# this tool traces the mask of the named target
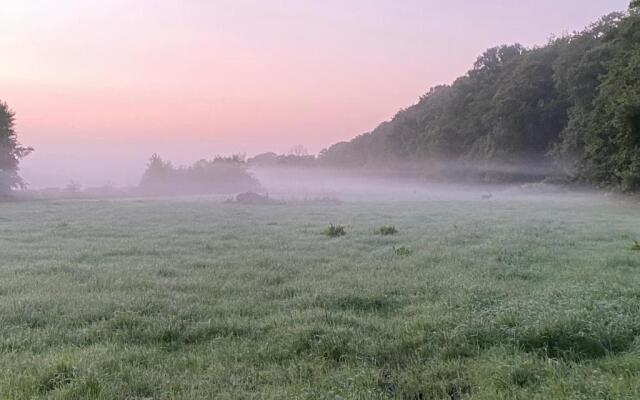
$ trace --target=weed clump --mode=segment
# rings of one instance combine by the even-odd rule
[[[382,236],[393,235],[399,232],[398,231],[394,226],[381,226],[376,230],[376,234],[382,235],[384,235]]]
[[[331,223],[330,223],[329,227],[324,231],[324,234],[329,237],[338,237],[346,235],[346,231],[344,226],[340,225],[335,225]]]
[[[631,248],[631,250],[638,251],[640,251],[640,241],[636,240],[634,240],[634,242]]]
[[[403,246],[397,247],[397,249],[394,245],[393,250],[395,255],[398,256],[405,257],[410,256],[413,252],[410,248]]]
[[[38,384],[38,388],[40,392],[48,392],[62,387],[68,384],[70,384],[77,375],[77,369],[74,367],[64,362],[60,362],[49,369],[40,377]]]

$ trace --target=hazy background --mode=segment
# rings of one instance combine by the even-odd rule
[[[574,31],[614,9],[625,10],[629,0],[449,1],[388,0],[266,1],[250,0],[134,1],[3,1],[0,17],[0,51],[4,55],[0,75],[0,97],[17,112],[18,132],[23,143],[37,148],[22,164],[22,175],[34,187],[65,184],[74,179],[85,185],[100,185],[109,181],[118,185],[137,184],[149,155],[155,151],[179,164],[219,154],[244,152],[250,155],[269,150],[285,153],[292,144],[303,144],[313,153],[333,143],[370,130],[400,109],[414,103],[430,86],[451,81],[465,72],[482,51],[499,43],[519,42],[528,46],[544,43],[552,33]]]

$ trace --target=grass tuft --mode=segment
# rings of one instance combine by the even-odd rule
[[[340,225],[335,225],[331,223],[328,228],[323,232],[326,236],[335,238],[336,237],[340,237],[346,235],[346,231],[344,226]]]
[[[395,255],[398,256],[403,257],[407,257],[413,254],[413,250],[405,246],[395,247],[394,245],[393,250]]]
[[[389,226],[383,225],[377,229],[375,233],[381,235],[385,236],[389,235],[393,235],[399,232],[398,231],[394,226]]]
[[[65,362],[59,362],[52,367],[46,370],[44,374],[40,377],[38,387],[41,392],[49,392],[60,388],[71,383],[77,375],[77,371],[76,368]]]

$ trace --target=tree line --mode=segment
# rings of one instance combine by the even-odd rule
[[[561,174],[572,179],[596,185],[632,190],[640,190],[640,0],[634,0],[627,12],[609,14],[579,32],[552,39],[542,47],[526,48],[518,44],[493,47],[479,57],[470,71],[450,84],[432,88],[414,105],[398,112],[392,120],[381,124],[374,130],[346,142],[337,143],[321,152],[320,159],[325,164],[348,166],[391,166],[409,162],[448,160],[461,165],[518,165],[541,166],[545,174]]]
[[[202,159],[189,166],[175,167],[170,161],[166,161],[157,154],[153,154],[148,163],[139,187],[147,194],[196,194],[229,193],[260,190],[260,183],[247,170],[248,166],[244,155],[237,154],[228,157],[218,156],[210,160]]]

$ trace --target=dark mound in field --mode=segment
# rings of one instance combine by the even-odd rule
[[[337,198],[325,196],[327,197],[319,197],[299,199],[293,199],[287,200],[287,204],[302,204],[325,205],[339,205],[343,203]]]
[[[228,200],[227,203],[239,204],[248,205],[267,205],[278,204],[278,202],[272,199],[267,195],[262,195],[258,193],[252,192],[245,192],[240,194],[236,195],[235,199]]]

